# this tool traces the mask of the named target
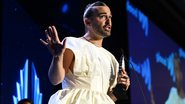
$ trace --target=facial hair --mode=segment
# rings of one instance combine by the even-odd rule
[[[109,37],[111,35],[111,31],[105,31],[104,28],[99,24],[96,23],[92,24],[92,26],[94,30],[95,33],[103,37]]]

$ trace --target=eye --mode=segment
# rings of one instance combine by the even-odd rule
[[[99,15],[99,18],[102,19],[112,19],[112,15],[108,16],[109,15]]]
[[[112,17],[112,16],[113,15],[109,16],[109,19],[113,18]]]
[[[105,15],[100,15],[99,18],[101,18],[102,20],[102,18],[106,19],[108,17]]]

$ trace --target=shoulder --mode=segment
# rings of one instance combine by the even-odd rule
[[[70,41],[71,40],[76,40],[77,38],[78,37],[69,36],[67,38],[66,36],[63,40],[63,41],[66,40]]]
[[[66,40],[68,42],[78,42],[82,39],[79,37],[67,36],[69,37],[65,37],[63,40],[63,41]]]
[[[74,37],[70,36],[69,37],[65,37],[62,42],[65,40],[65,44],[66,48],[73,49],[77,49],[83,46],[84,43],[82,39],[78,37]]]

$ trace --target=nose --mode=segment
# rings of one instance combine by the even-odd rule
[[[107,24],[111,24],[112,20],[111,22],[111,17],[107,17],[106,20],[105,24],[106,23]]]

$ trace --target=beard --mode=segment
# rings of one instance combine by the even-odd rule
[[[93,24],[93,26],[92,26],[94,30],[95,33],[100,36],[105,37],[109,37],[111,34],[111,29],[110,31],[106,31],[100,24]]]

